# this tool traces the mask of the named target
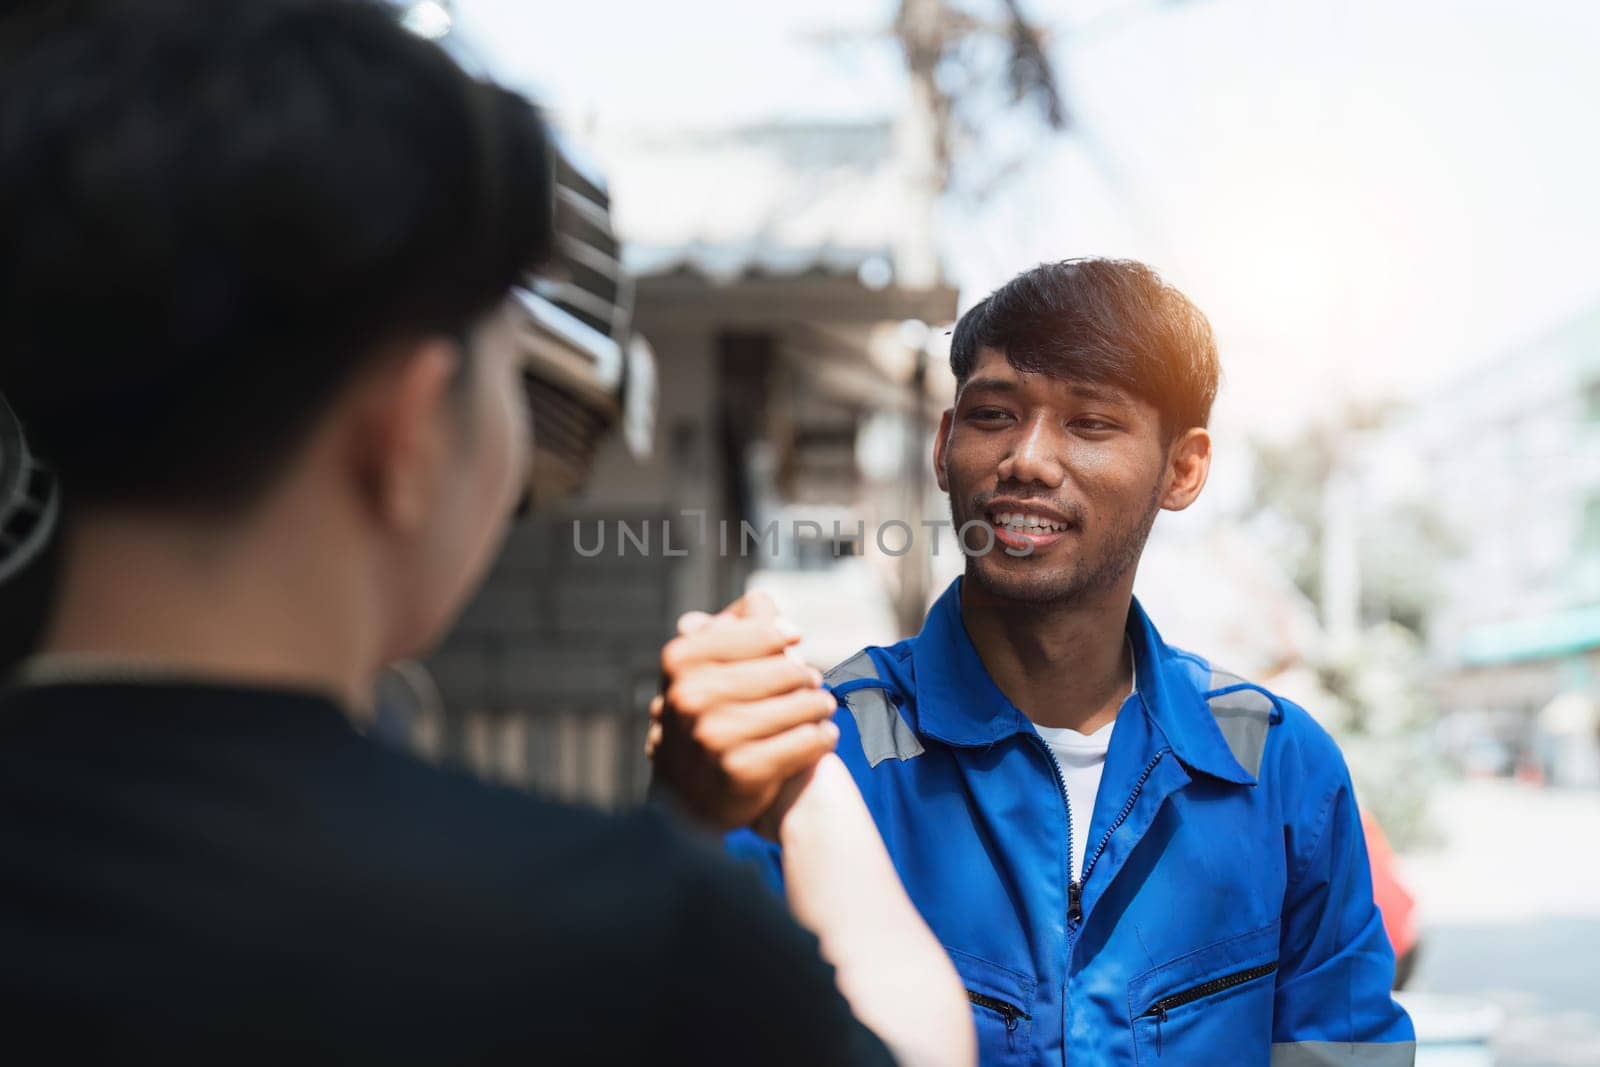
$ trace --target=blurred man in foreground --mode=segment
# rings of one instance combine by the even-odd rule
[[[1132,595],[1136,566],[1158,512],[1188,508],[1204,488],[1212,454],[1206,426],[1219,375],[1214,340],[1201,312],[1144,266],[1126,261],[1087,260],[1043,265],[1018,276],[965,314],[955,328],[950,359],[958,392],[940,427],[932,459],[967,551],[966,572],[934,605],[920,635],[888,648],[867,648],[827,676],[841,707],[839,754],[859,784],[910,894],[954,960],[972,1002],[984,1064],[1149,1064],[1299,1067],[1396,1067],[1413,1061],[1411,1023],[1389,996],[1395,962],[1378,913],[1350,779],[1335,742],[1296,705],[1165,643]],[[703,712],[684,717],[670,699],[664,707],[656,767],[684,804],[724,830],[739,826],[772,784],[726,780],[725,763],[741,756]],[[741,833],[734,846],[765,861],[779,882],[778,848]]]
[[[64,481],[67,503],[62,581],[42,649],[0,693],[0,990],[10,1047],[48,1049],[52,1059],[142,1062],[486,1062],[886,1064],[970,1064],[973,1040],[954,973],[905,896],[848,773],[822,755],[837,738],[817,677],[782,654],[793,640],[759,601],[675,647],[674,684],[787,699],[795,729],[783,744],[747,756],[747,773],[789,783],[764,824],[785,846],[791,902],[834,966],[755,881],[651,815],[613,818],[561,808],[427,767],[361,737],[362,713],[381,665],[433,642],[485,571],[521,485],[527,443],[507,294],[550,242],[551,180],[542,123],[522,98],[465,76],[440,50],[399,30],[384,7],[350,0],[90,0],[34,5],[0,23],[0,386]]]

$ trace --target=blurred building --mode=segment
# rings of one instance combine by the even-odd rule
[[[430,667],[438,691],[425,699],[445,711],[422,716],[421,746],[496,777],[603,804],[636,797],[645,785],[642,740],[662,642],[683,610],[719,606],[756,584],[772,592],[800,626],[824,638],[806,651],[820,663],[896,635],[912,606],[919,617],[928,594],[925,550],[891,556],[876,545],[877,523],[926,510],[927,435],[948,390],[928,352],[956,311],[956,292],[944,284],[908,286],[899,282],[915,227],[892,125],[779,125],[706,133],[622,132],[595,134],[585,142],[603,162],[609,184],[568,158],[560,177],[563,220],[559,275],[528,294],[529,390],[538,452],[534,510],[517,523],[490,579]],[[611,433],[591,455],[600,431],[626,418],[632,397],[631,432]],[[394,685],[414,693],[427,682],[397,678]]]
[[[1448,528],[1452,545],[1443,560],[1431,561],[1439,578],[1427,623],[1430,653],[1439,673],[1439,695],[1445,710],[1511,711],[1530,716],[1564,692],[1600,686],[1600,306],[1542,337],[1515,349],[1418,404],[1411,413],[1373,440],[1366,459],[1360,498],[1371,509],[1399,499],[1424,499]]]
[[[1283,688],[1286,673],[1296,678],[1324,655],[1325,637],[1314,605],[1245,526],[1226,522],[1195,529],[1178,526],[1177,516],[1162,515],[1140,561],[1135,592],[1169,643],[1196,651],[1229,671],[1274,687],[1319,715],[1325,711],[1320,693],[1305,686]]]
[[[892,639],[924,610],[929,585],[926,549],[890,557],[900,543],[877,537],[883,521],[921,515],[930,474],[926,436],[951,390],[938,353],[942,334],[927,327],[954,319],[957,293],[946,284],[906,284],[905,277],[939,277],[938,265],[919,262],[928,247],[899,128],[887,123],[780,123],[726,130],[673,133],[621,130],[597,134],[596,145],[616,174],[619,228],[627,238],[627,260],[640,276],[638,323],[662,352],[664,449],[658,471],[615,471],[606,491],[705,510],[717,544],[690,555],[681,586],[687,604],[724,603],[754,583],[769,591],[812,639],[805,651],[819,663],[853,652],[866,642]],[[746,521],[762,532],[777,524],[776,549],[721,545],[721,521],[740,534]],[[852,610],[823,612],[828,592],[850,597]],[[664,494],[660,474],[680,479],[679,488]]]

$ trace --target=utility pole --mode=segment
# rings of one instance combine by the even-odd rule
[[[964,38],[980,34],[996,35],[1007,41],[1007,79],[1017,100],[1029,97],[1042,104],[1046,123],[1053,129],[1066,128],[1065,109],[1057,89],[1053,69],[1043,50],[1043,35],[1022,13],[1019,0],[999,0],[1003,19],[985,19],[961,10],[943,0],[900,0],[892,30],[904,56],[909,80],[909,104],[896,126],[896,150],[904,178],[907,211],[894,253],[896,284],[907,289],[928,289],[943,281],[938,244],[938,210],[951,185],[959,99],[939,82],[940,66]],[[905,503],[911,527],[921,535],[926,514],[929,477],[927,399],[928,341],[926,324],[906,322],[901,339],[912,351],[913,363],[907,384],[909,404],[906,420]],[[899,564],[899,593],[896,606],[902,632],[914,633],[922,623],[931,581],[931,546],[920,539]]]
[[[930,591],[932,542],[923,538],[938,537],[938,531],[927,531],[922,525],[926,517],[930,460],[927,448],[929,429],[926,413],[929,327],[919,320],[909,320],[901,325],[901,342],[911,349],[913,363],[907,386],[909,403],[904,423],[906,476],[904,483],[907,522],[913,532],[912,550],[900,559],[900,586],[896,607],[901,633],[909,635],[919,630],[925,614]]]
[[[905,56],[910,82],[910,103],[896,130],[897,150],[906,177],[907,226],[895,251],[895,268],[898,284],[907,288],[929,288],[941,281],[937,241],[937,208],[949,182],[949,105],[936,83],[937,66],[945,48],[943,0],[902,0],[894,27]]]
[[[943,34],[943,0],[902,0],[894,27],[903,50],[909,76],[910,102],[896,130],[897,152],[903,168],[908,209],[905,229],[895,250],[895,273],[900,287],[930,289],[942,280],[937,240],[937,208],[948,184],[948,106],[935,80],[938,62],[945,46]],[[918,536],[911,551],[899,561],[900,580],[896,606],[901,633],[912,634],[920,628],[929,591],[932,546],[921,539],[926,502],[927,458],[924,454],[927,358],[926,326],[921,331],[902,329],[902,340],[914,353],[908,384],[909,402],[904,428],[906,438],[905,477],[907,521]]]

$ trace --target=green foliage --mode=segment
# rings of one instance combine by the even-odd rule
[[[1323,650],[1312,666],[1330,704],[1321,715],[1346,752],[1362,805],[1374,813],[1397,848],[1413,847],[1429,838],[1425,815],[1428,792],[1442,771],[1428,741],[1435,710],[1427,695],[1422,647],[1430,607],[1437,595],[1440,563],[1460,549],[1425,495],[1379,501],[1368,491],[1363,444],[1387,417],[1383,409],[1349,413],[1339,421],[1312,425],[1288,443],[1254,445],[1254,483],[1247,519],[1297,587],[1321,607],[1327,482],[1340,470],[1356,478],[1358,507],[1356,549],[1361,588],[1361,632],[1349,648]]]
[[[1283,443],[1253,442],[1254,479],[1247,520],[1261,531],[1278,563],[1312,602],[1322,605],[1323,515],[1325,487],[1337,466],[1361,463],[1357,448],[1362,435],[1380,427],[1388,416],[1386,408],[1350,412],[1340,421],[1310,425],[1298,437]],[[1437,595],[1440,564],[1459,552],[1461,546],[1425,496],[1377,505],[1363,500],[1357,547],[1362,588],[1361,615],[1364,625],[1395,622],[1419,637],[1424,636],[1428,612]]]

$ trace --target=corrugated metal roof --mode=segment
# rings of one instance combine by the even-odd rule
[[[881,288],[893,279],[892,252],[887,248],[792,247],[756,241],[723,244],[653,245],[629,244],[624,246],[624,264],[638,277],[659,276],[682,272],[693,273],[719,284],[752,277],[792,278],[811,275],[854,277],[869,288]]]

